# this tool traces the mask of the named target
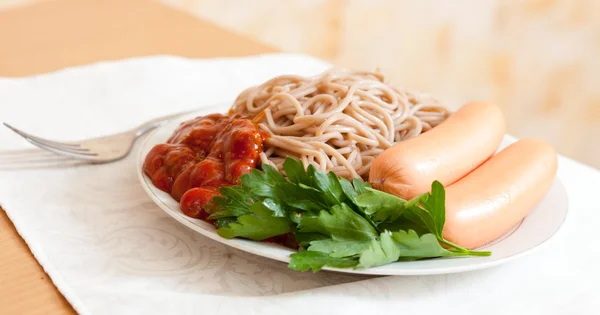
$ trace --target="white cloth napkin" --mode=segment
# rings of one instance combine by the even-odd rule
[[[85,314],[412,314],[587,314],[600,309],[599,271],[600,252],[597,238],[600,213],[596,197],[600,188],[600,172],[565,158],[560,159],[559,175],[568,190],[570,211],[564,227],[549,245],[532,254],[492,269],[449,275],[371,278],[323,272],[317,274],[293,272],[284,264],[234,250],[193,232],[166,215],[146,196],[136,178],[135,153],[116,163],[92,166],[6,169],[6,151],[32,147],[5,128],[0,128],[0,170],[0,202],[34,254],[56,285],[78,312]],[[247,58],[196,60],[162,56],[102,63],[21,79],[0,79],[0,119],[35,134],[57,139],[74,139],[108,134],[127,129],[153,117],[223,101],[232,101],[243,88],[283,73],[311,75],[328,68],[329,64],[306,56],[283,54],[274,54]]]

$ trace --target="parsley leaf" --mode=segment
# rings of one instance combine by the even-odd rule
[[[383,231],[388,230],[388,231],[409,230],[413,230],[419,235],[430,233],[426,228],[421,225],[401,217],[393,222],[384,222],[377,225],[378,229]]]
[[[428,233],[420,236],[413,230],[403,231],[403,230],[392,233],[392,237],[396,245],[399,249],[403,260],[411,260],[423,258],[429,258],[447,256],[460,256],[462,254],[444,249],[439,243],[436,237],[432,234]]]
[[[263,172],[256,169],[253,169],[251,173],[245,175],[239,178],[243,187],[245,187],[251,194],[255,196],[275,198],[279,198],[278,191],[278,186],[283,183],[287,182],[283,176],[274,168],[268,165],[263,165]]]
[[[286,174],[290,181],[295,184],[299,184],[310,185],[311,181],[309,176],[304,168],[303,163],[294,159],[287,157],[283,164],[283,168]]]
[[[392,237],[392,233],[387,231],[381,234],[379,240],[372,240],[368,249],[363,252],[360,257],[358,268],[368,268],[386,264],[397,261],[400,255],[400,250],[396,246]]]
[[[314,233],[310,232],[304,233],[296,231],[294,235],[300,247],[305,249],[309,247],[311,242],[320,240],[324,240],[331,239],[327,236],[319,233]]]
[[[337,268],[347,268],[356,267],[358,260],[357,258],[349,257],[341,258],[331,257],[326,253],[315,251],[301,251],[290,255],[291,260],[288,266],[291,269],[304,272],[312,269],[314,273],[326,266]]]
[[[263,240],[267,238],[288,233],[292,231],[291,221],[286,217],[276,217],[273,212],[261,202],[255,202],[250,208],[252,212],[251,214],[246,214],[238,217],[236,222],[231,222],[226,226],[220,228],[216,231],[221,237],[228,238],[241,237],[254,240]]]
[[[204,207],[207,212],[210,213],[210,219],[219,219],[227,217],[236,217],[251,213],[251,204],[257,200],[244,186],[231,186],[227,187],[221,187],[220,192],[221,196],[216,196]]]
[[[275,217],[287,217],[287,211],[284,206],[279,200],[267,198],[262,201],[263,205],[267,208],[272,211],[272,215]]]
[[[367,191],[364,189],[368,188],[371,188],[371,186],[368,182],[360,180],[361,179],[355,178],[353,180],[353,185],[355,189],[359,195],[364,193]]]
[[[345,199],[343,190],[336,173],[327,173],[317,170],[313,165],[309,165],[306,170],[301,162],[288,157],[284,163],[284,169],[288,175],[290,182],[280,187],[287,203],[302,210],[311,211],[315,211],[315,205],[322,209],[339,204]],[[292,201],[287,199],[292,197]]]
[[[310,242],[310,247],[307,249],[310,251],[317,251],[325,253],[328,253],[330,257],[347,257],[357,255],[361,253],[367,249],[372,242],[368,240],[354,241],[338,241],[331,239],[325,239],[323,240],[318,240]]]
[[[331,208],[330,212],[323,210],[318,215],[300,214],[295,220],[298,224],[298,231],[302,233],[310,232],[329,237],[329,239],[324,239],[314,240],[309,243],[308,251],[315,251],[328,254],[332,258],[338,258],[358,255],[369,247],[370,242],[376,239],[378,233],[374,227],[364,218],[355,212],[343,202],[342,204]]]
[[[443,185],[438,181],[433,181],[431,188],[431,193],[420,199],[421,206],[428,210],[432,217],[434,222],[435,231],[437,235],[441,235],[445,221],[445,191]]]
[[[373,220],[371,216],[366,213],[364,208],[360,206],[357,200],[359,195],[358,190],[365,192],[365,188],[370,187],[370,186],[367,182],[363,182],[357,179],[353,181],[355,186],[346,179],[340,177],[339,182],[345,197],[345,202],[355,211],[365,218],[371,225],[376,226],[376,224]],[[332,172],[329,173],[331,176]]]
[[[428,258],[459,256],[465,256],[471,254],[464,252],[450,251],[443,248],[433,234],[429,233],[420,236],[413,230],[404,231],[403,229],[395,232],[386,231],[381,234],[379,240],[371,242],[370,247],[361,254],[359,262],[358,268],[369,268],[386,264],[400,260],[404,261]]]
[[[351,182],[344,178],[339,178],[340,185],[344,194],[353,204],[357,205],[356,200],[356,199],[358,195],[357,191],[355,190]]]
[[[230,224],[236,222],[237,220],[237,218],[231,217],[224,217],[226,218],[222,218],[215,221],[215,223],[214,223],[217,228],[226,227]]]
[[[370,240],[376,238],[378,234],[376,230],[370,223],[344,203],[331,207],[331,212],[323,210],[318,215],[313,215],[302,213],[297,219],[298,226],[297,229],[301,232],[314,232],[329,236],[334,240]]]
[[[372,216],[373,220],[377,222],[382,222],[386,221],[391,222],[397,219],[405,209],[404,205],[406,201],[393,195],[367,187],[364,193],[358,196],[356,200],[357,205],[363,208],[366,214]]]
[[[434,234],[435,236],[439,238],[441,237],[441,233],[437,233],[436,226],[432,214],[427,210],[417,205],[407,209],[404,213],[403,217],[411,221],[415,224],[419,225],[429,232]]]
[[[383,265],[398,261],[404,261],[428,258],[462,256],[470,255],[470,253],[457,251],[451,251],[443,248],[439,243],[434,235],[430,233],[420,236],[413,230],[400,230],[395,232],[383,231],[377,239],[357,241],[346,240],[338,241],[332,239],[312,241],[307,252],[318,252],[321,254],[309,258],[302,256],[302,262],[297,262],[298,256],[292,255],[291,266],[303,266],[302,272],[309,269],[317,271],[324,266],[336,267],[330,264],[340,258],[354,259],[358,259],[358,264],[354,267],[359,268],[369,268]]]
[[[462,253],[477,256],[488,256],[492,253],[488,251],[472,251],[448,241],[443,238],[443,227],[445,223],[445,191],[443,185],[438,181],[434,181],[432,184],[432,192],[429,194],[424,194],[415,199],[409,201],[410,206],[404,213],[404,217],[412,222],[421,226],[434,235],[439,242],[451,247]],[[419,204],[416,204],[418,199]]]
[[[322,193],[325,200],[328,205],[331,206],[339,204],[343,201],[344,197],[344,193],[338,178],[333,172],[327,173],[321,171],[317,171],[313,165],[309,165],[307,173],[312,182],[312,186],[314,187]]]
[[[316,189],[308,186],[301,185],[303,186],[292,184],[294,183],[286,182],[279,185],[279,189],[282,196],[284,196],[282,202],[286,204],[287,206],[301,210],[310,212],[317,213],[322,209],[324,209],[328,207],[327,203],[323,200],[323,193]]]
[[[418,196],[409,201],[404,216],[409,220],[425,228],[426,230],[435,235],[438,240],[442,239],[442,232],[445,221],[445,193],[442,184],[435,180],[432,184],[432,192]]]

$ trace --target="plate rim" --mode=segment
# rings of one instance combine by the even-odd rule
[[[154,192],[152,187],[156,189],[149,178],[142,170],[144,158],[143,154],[151,138],[160,130],[176,121],[181,122],[187,117],[197,115],[206,110],[219,108],[219,105],[211,105],[199,109],[195,112],[179,117],[160,126],[145,135],[137,149],[136,160],[136,173],[140,184],[145,192],[160,209],[172,218],[197,233],[218,242],[250,254],[271,259],[280,262],[289,263],[290,259],[289,255],[283,256],[261,249],[257,249],[245,244],[249,242],[259,243],[255,241],[240,239],[224,239],[215,232],[210,233],[193,221],[198,220],[186,217],[181,212],[177,212],[172,209]],[[569,197],[562,181],[556,176],[552,185],[558,185],[560,190],[564,193],[564,214],[560,223],[547,238],[530,248],[502,258],[458,266],[406,269],[408,268],[384,268],[378,267],[363,269],[345,269],[325,267],[321,270],[342,273],[381,276],[404,276],[448,274],[479,270],[493,267],[503,264],[532,253],[546,246],[563,228],[569,213]],[[295,251],[276,244],[262,243],[260,244],[266,248],[284,250],[290,253]],[[461,257],[460,259],[478,260],[483,257]],[[513,234],[527,217],[519,222],[517,228],[510,228]],[[508,237],[503,235],[497,239],[503,238],[497,243],[501,242]],[[404,262],[395,262],[384,266],[399,264]],[[496,243],[495,239],[492,243]]]

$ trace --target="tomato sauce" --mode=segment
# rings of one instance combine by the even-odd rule
[[[180,202],[183,213],[191,217],[206,220],[208,216],[202,207],[216,195],[220,187],[239,184],[239,176],[249,173],[257,166],[259,155],[263,150],[264,134],[259,131],[256,125],[249,120],[237,115],[212,114],[205,116],[197,117],[181,124],[166,143],[156,145],[147,155],[143,168],[146,175],[150,177],[156,187],[171,194],[174,199]]]

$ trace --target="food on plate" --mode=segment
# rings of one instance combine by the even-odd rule
[[[444,185],[450,185],[470,172],[494,154],[499,146],[505,132],[505,125],[502,113],[496,106],[488,102],[472,102],[465,105],[434,129],[419,136],[399,143],[381,153],[372,164],[369,176],[369,182],[373,187],[406,199],[428,191],[431,182],[438,180]]]
[[[149,176],[156,187],[171,194],[174,199],[180,201],[185,193],[195,188],[203,188],[190,193],[185,200],[184,212],[188,215],[195,218],[200,218],[204,215],[201,210],[202,200],[207,201],[218,192],[219,187],[239,184],[239,177],[250,172],[257,164],[266,134],[260,132],[255,124],[249,120],[238,115],[211,114],[206,116],[198,117],[182,123],[166,143],[157,145],[148,153],[143,167],[145,173]]]
[[[262,84],[243,91],[237,98],[232,108],[232,112],[250,117],[264,131],[270,134],[264,144],[265,150],[260,155],[261,163],[273,166],[281,171],[286,157],[292,157],[300,160],[306,165],[310,164],[321,170],[334,171],[339,177],[368,179],[371,164],[377,156],[396,143],[418,136],[443,122],[449,115],[449,111],[429,95],[396,88],[386,84],[383,76],[379,73],[363,72],[351,72],[338,69],[328,71],[321,75],[308,78],[290,75],[276,77]]]
[[[474,248],[482,246],[496,239],[520,222],[540,201],[546,194],[553,182],[557,168],[557,153],[549,144],[541,140],[533,139],[522,139],[504,149],[464,178],[446,188],[446,222],[443,232],[443,236],[450,241],[467,248]]]
[[[300,251],[291,255],[290,268],[301,271],[312,270],[317,271],[324,267],[351,268],[368,268],[395,262],[437,257],[474,256],[489,256],[490,252],[469,250],[445,240],[441,234],[444,226],[445,200],[444,188],[438,181],[432,184],[430,193],[425,193],[409,201],[371,188],[367,182],[357,179],[352,182],[331,172],[324,172],[311,165],[305,170],[302,162],[288,157],[283,165],[287,178],[280,174],[278,170],[268,165],[263,165],[263,171],[255,170],[241,177],[241,185],[221,188],[221,193],[205,206],[217,228],[217,233],[224,238],[239,237],[259,241],[292,234]]]
[[[208,203],[212,198],[219,195],[218,189],[210,188],[196,187],[190,189],[183,194],[180,201],[180,205],[182,212],[186,215],[190,217],[204,220],[209,222],[208,215],[204,210],[204,205]]]
[[[318,271],[324,267],[351,268],[369,268],[397,261],[460,256],[488,256],[491,252],[470,250],[497,237],[525,216],[548,190],[556,170],[556,153],[541,142],[523,140],[490,159],[504,136],[504,121],[498,108],[488,102],[471,102],[452,114],[437,101],[427,95],[395,88],[387,84],[381,74],[334,69],[314,77],[281,76],[243,91],[226,114],[210,114],[183,122],[166,142],[155,146],[146,156],[143,169],[154,185],[179,201],[182,212],[189,217],[203,220],[214,225],[218,234],[225,238],[240,238],[281,244],[299,251],[291,255],[290,269]]]

